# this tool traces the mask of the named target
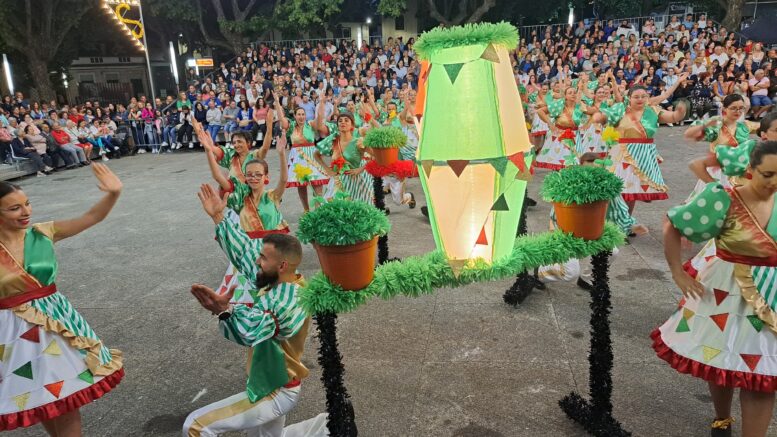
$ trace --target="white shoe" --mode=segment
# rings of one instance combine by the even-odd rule
[[[161,145],[163,147],[168,146],[168,143],[165,141],[163,141]]]
[[[99,154],[99,156],[101,156],[105,154],[106,153],[104,149],[100,149]]]
[[[114,151],[118,151],[120,150],[118,146],[114,146]]]
[[[146,153],[146,150],[142,148],[139,148],[137,153],[139,154],[143,154]]]
[[[177,151],[179,149],[182,148],[182,143],[178,142],[180,143],[177,143],[176,148]]]
[[[189,142],[188,147],[190,149],[194,148],[193,142]]]
[[[103,156],[102,159],[102,161],[106,162],[110,160],[109,159],[107,156]]]
[[[43,177],[47,176],[46,174],[40,171],[38,171],[36,176],[39,177]]]
[[[54,170],[52,167],[47,166],[44,168],[44,172],[48,172]]]

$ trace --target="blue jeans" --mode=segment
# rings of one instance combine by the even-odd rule
[[[764,95],[755,95],[751,96],[751,106],[755,107],[768,106],[772,105],[772,101],[771,100],[768,96]]]
[[[207,127],[207,130],[211,137],[214,143],[216,143],[217,138],[218,134],[221,129],[220,125],[209,124]]]
[[[176,129],[175,125],[170,125],[172,126],[168,126],[164,127],[162,139],[166,142],[171,145],[175,143],[176,141]]]
[[[230,134],[236,131],[238,127],[237,123],[234,121],[228,121],[224,127],[225,134],[226,133]]]

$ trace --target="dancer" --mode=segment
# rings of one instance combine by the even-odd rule
[[[758,125],[753,123],[738,121],[745,110],[744,98],[737,94],[732,94],[725,97],[722,103],[722,117],[712,117],[707,121],[697,120],[685,133],[685,139],[693,141],[702,141],[709,142],[709,152],[714,153],[715,147],[721,145],[736,147],[744,142],[749,140],[751,131],[757,131]],[[721,172],[719,167],[715,166],[703,169],[690,168],[695,174],[701,172],[701,176],[689,198],[693,197],[704,189],[707,183],[717,181],[725,188],[730,188],[731,184],[727,177]],[[695,161],[695,165],[699,165],[699,161]]]
[[[685,118],[686,106],[679,103],[673,112],[652,107],[672,95],[678,84],[684,81],[688,74],[683,74],[676,83],[660,96],[651,98],[644,87],[636,86],[629,89],[627,103],[617,103],[610,107],[601,109],[601,113],[594,116],[595,122],[604,122],[605,115],[607,123],[617,129],[620,142],[609,151],[613,163],[610,170],[624,181],[624,189],[622,194],[632,216],[636,201],[644,201],[663,200],[668,198],[668,188],[665,183],[659,167],[658,156],[653,138],[658,129],[659,123],[676,123]]]
[[[213,153],[206,153],[208,164],[214,179],[219,185],[220,193],[229,193],[227,218],[238,223],[251,239],[260,239],[272,233],[289,233],[289,226],[283,218],[279,207],[287,185],[286,147],[286,137],[281,135],[276,148],[279,156],[280,174],[278,182],[274,190],[265,191],[264,187],[270,183],[269,166],[265,160],[253,158],[245,166],[245,183],[232,176],[225,176],[215,159]],[[252,305],[256,298],[251,292],[256,291],[246,287],[247,281],[234,266],[230,263],[218,291],[221,295],[231,288],[238,287],[232,302]],[[197,121],[194,127],[199,140],[207,152],[212,152],[216,147],[209,135]],[[273,116],[270,112],[266,119],[267,132],[272,132]],[[272,135],[264,135],[262,148],[268,147],[272,140]]]
[[[346,192],[352,200],[373,203],[373,189],[371,176],[364,171],[364,150],[359,139],[359,131],[355,129],[354,117],[349,113],[339,113],[337,117],[337,124],[323,122],[323,104],[319,104],[318,110],[320,114],[318,130],[323,139],[316,145],[315,159],[326,170],[326,174],[331,178],[328,189],[330,193],[340,190]],[[323,159],[323,155],[331,157],[331,167],[327,166]]]
[[[532,118],[532,125],[530,131],[530,140],[533,146],[535,152],[539,152],[544,144],[545,137],[549,129],[547,124],[539,115],[539,111],[543,109],[546,105],[546,96],[552,96],[547,83],[543,83],[540,90],[531,92],[528,97],[528,111]]]
[[[576,133],[579,125],[582,121],[583,113],[579,101],[577,88],[569,87],[564,90],[564,98],[554,100],[546,107],[538,111],[539,116],[549,127],[551,134],[546,139],[542,148],[535,158],[535,167],[544,168],[554,170],[559,170],[567,166],[577,163],[577,158],[575,145]]]
[[[275,94],[273,94],[276,110],[279,115],[281,128],[286,132],[291,142],[291,148],[288,161],[288,173],[292,178],[287,184],[287,188],[296,187],[300,201],[305,212],[309,211],[308,186],[312,187],[315,195],[321,196],[323,187],[329,182],[329,178],[326,174],[326,170],[314,158],[315,150],[316,126],[319,122],[315,119],[312,125],[306,119],[306,114],[304,108],[297,108],[294,112],[294,120],[290,121],[286,118]]]
[[[115,387],[124,376],[121,351],[106,348],[86,321],[73,307],[67,298],[57,290],[55,283],[58,271],[54,243],[78,234],[102,221],[116,204],[123,186],[119,178],[103,165],[95,163],[91,166],[99,187],[106,194],[88,211],[78,218],[30,225],[32,210],[29,200],[19,186],[0,181],[0,280],[3,285],[0,289],[0,431],[31,426],[40,422],[50,436],[81,436],[80,407],[101,397]]]
[[[656,354],[681,373],[687,373],[707,381],[715,411],[711,436],[730,436],[732,427],[731,406],[734,388],[739,388],[742,414],[742,437],[764,437],[772,417],[774,393],[777,388],[777,357],[773,352],[777,346],[777,317],[773,292],[777,282],[774,271],[777,266],[777,215],[775,197],[777,190],[777,141],[766,141],[753,146],[717,147],[730,158],[723,165],[723,172],[730,176],[747,174],[743,185],[725,190],[720,182],[712,182],[689,203],[669,209],[664,227],[665,254],[673,279],[684,295],[677,311],[661,326],[651,333]],[[694,278],[684,271],[681,260],[681,235],[696,243],[715,237],[718,252]]]
[[[602,122],[597,122],[593,116],[602,110],[610,107],[614,104],[616,99],[613,99],[613,89],[609,82],[601,81],[599,85],[595,90],[592,101],[583,106],[583,111],[587,116],[578,131],[578,138],[576,142],[578,156],[587,153],[595,153],[601,158],[607,157],[610,148],[607,143],[602,137],[605,127]],[[616,98],[622,100],[619,93],[616,91]],[[609,71],[607,77],[612,77]]]
[[[216,238],[232,264],[236,266],[247,279],[254,290],[262,290],[253,307],[229,304],[233,291],[220,295],[204,285],[194,284],[191,291],[203,308],[218,316],[220,332],[230,341],[251,348],[251,354],[245,391],[201,408],[189,414],[184,423],[182,433],[184,437],[214,436],[231,431],[249,430],[250,434],[272,437],[314,436],[326,435],[325,415],[320,415],[308,421],[285,428],[285,417],[296,405],[299,399],[302,380],[310,374],[302,362],[302,355],[311,320],[297,302],[297,293],[304,280],[296,271],[302,260],[302,248],[300,242],[291,235],[271,234],[262,239],[252,239],[234,222],[223,217],[227,202],[226,198],[220,198],[210,186],[205,183],[198,194],[204,209],[216,225]]]
[[[734,185],[741,185],[743,181],[739,177],[735,177],[731,181],[720,169],[720,163],[726,159],[730,162],[732,158],[726,155],[729,144],[720,144],[714,147],[713,152],[702,158],[698,158],[690,163],[689,167],[699,180],[705,183],[697,193],[702,191],[708,182],[717,182],[711,173],[720,174],[720,183],[725,188],[729,188]],[[715,240],[711,238],[696,255],[684,264],[685,271],[694,278],[705,264],[715,256],[716,250]],[[770,113],[761,120],[757,133],[762,141],[777,141],[777,113]],[[752,138],[740,143],[737,147],[752,147]],[[687,204],[693,197],[686,200]],[[740,154],[737,160],[744,155]],[[724,184],[724,180],[728,187]]]
[[[380,113],[383,126],[392,126],[401,129],[407,138],[407,143],[399,151],[401,160],[415,160],[415,155],[418,145],[418,137],[413,134],[412,139],[408,132],[414,131],[413,118],[409,116],[410,122],[408,122],[409,111],[408,107],[410,106],[406,101],[403,106],[403,110],[399,114],[397,103],[390,101],[386,104],[387,112]],[[384,190],[388,188],[393,202],[397,205],[408,205],[409,209],[415,209],[416,203],[414,193],[405,191],[405,178],[399,178],[393,175],[383,177],[383,184]],[[411,140],[414,140],[414,144],[411,144]]]
[[[249,130],[238,130],[232,134],[231,143],[231,147],[227,146],[222,146],[214,148],[211,153],[213,153],[220,166],[229,170],[230,177],[234,177],[241,182],[245,182],[245,168],[248,162],[254,159],[264,159],[266,155],[270,145],[263,143],[262,147],[255,150],[251,150],[251,146],[253,141]],[[192,118],[192,126],[196,123],[201,124]],[[268,118],[272,111],[268,111]]]

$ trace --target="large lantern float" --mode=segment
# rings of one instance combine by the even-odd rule
[[[426,197],[436,245],[446,256],[454,271],[459,271],[469,260],[480,259],[490,263],[512,252],[530,166],[530,144],[521,101],[508,52],[517,46],[516,28],[507,23],[480,23],[452,28],[438,28],[424,34],[414,47],[422,62],[416,113],[420,117],[418,158],[419,172]]]

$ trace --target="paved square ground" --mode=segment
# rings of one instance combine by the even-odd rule
[[[246,350],[219,337],[216,319],[200,308],[188,290],[193,282],[218,286],[227,262],[214,240],[212,221],[202,212],[195,194],[200,183],[211,181],[203,153],[178,153],[171,155],[145,155],[109,162],[126,184],[117,208],[103,224],[58,245],[60,273],[57,283],[108,346],[124,351],[127,377],[110,395],[83,408],[85,436],[177,436],[188,412],[243,390]],[[589,296],[573,284],[554,283],[534,294],[517,310],[502,303],[502,296],[510,281],[478,284],[417,299],[376,300],[339,319],[338,332],[346,370],[345,381],[354,403],[361,436],[585,436],[558,408],[557,401],[572,390],[587,390]],[[686,145],[680,128],[661,128],[657,143],[665,161],[662,168],[671,189],[671,201],[638,204],[636,215],[652,232],[624,247],[612,263],[615,416],[637,436],[705,436],[713,411],[704,382],[678,373],[654,355],[648,333],[669,316],[680,298],[670,278],[662,255],[661,224],[664,211],[686,197],[696,182],[687,169],[689,160],[706,152],[706,144]],[[19,181],[33,202],[35,222],[62,219],[84,212],[100,195],[88,168]],[[401,257],[424,253],[435,248],[430,227],[418,210],[391,206],[393,228],[389,238],[391,255]],[[304,360],[312,375],[303,384],[301,401],[288,419],[291,424],[326,410],[316,357],[317,339],[310,337]],[[295,189],[285,193],[282,211],[294,230],[301,210]],[[531,232],[547,230],[549,206],[542,202],[529,213]],[[316,253],[306,245],[302,272],[308,276],[318,270]],[[10,436],[43,436],[42,428],[10,432]],[[424,199],[417,179],[407,184],[423,206]],[[530,185],[530,193],[537,199],[543,172]],[[277,175],[277,156],[270,152],[271,175]]]

